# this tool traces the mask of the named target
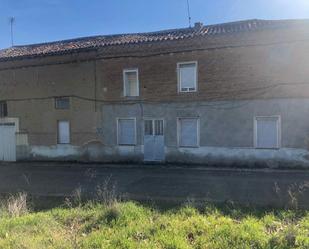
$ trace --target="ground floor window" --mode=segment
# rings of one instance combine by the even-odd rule
[[[199,145],[199,119],[197,118],[179,118],[178,121],[178,142],[180,147],[198,147]]]
[[[58,121],[58,144],[69,144],[70,142],[70,125],[69,121],[65,120],[62,120]]]
[[[118,123],[117,125],[118,131],[117,129],[118,144],[121,145],[135,145],[136,143],[136,120],[133,118],[120,118],[122,119],[118,119]]]
[[[280,117],[278,116],[267,116],[263,117],[256,117],[255,120],[255,147],[257,148],[272,149],[279,148],[280,146]]]

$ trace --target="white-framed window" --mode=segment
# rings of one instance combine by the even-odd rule
[[[178,143],[179,147],[199,147],[199,118],[196,118],[186,117],[184,118],[178,118]]]
[[[178,81],[178,86],[179,92],[196,92],[197,90],[197,71],[198,73],[197,66],[198,66],[197,62],[180,62],[182,63],[177,63]]]
[[[136,119],[134,118],[118,118],[117,121],[117,141],[118,145],[136,145]]]
[[[276,149],[280,148],[281,138],[281,123],[280,116],[257,116],[254,120],[254,144],[255,148],[266,149]]]
[[[68,97],[55,97],[55,109],[69,109],[70,107],[70,98]]]
[[[138,69],[125,69],[123,72],[124,90],[123,88],[124,94],[124,96],[129,96],[134,97],[139,96],[139,78]]]
[[[59,120],[57,126],[58,126],[57,128],[58,140],[58,144],[69,144],[70,142],[70,122],[66,120]]]

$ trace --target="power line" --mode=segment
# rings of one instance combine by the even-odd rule
[[[207,96],[206,95],[206,99],[186,100],[181,99],[177,100],[170,101],[162,100],[150,100],[152,99],[144,100],[143,99],[137,100],[124,101],[122,100],[106,100],[81,96],[77,95],[54,96],[40,97],[21,98],[5,99],[0,101],[14,102],[33,101],[54,99],[60,97],[68,97],[77,99],[96,103],[98,102],[106,104],[132,105],[141,104],[164,104],[162,105],[180,103],[184,105],[190,103],[194,103],[198,106],[203,106],[212,108],[217,109],[235,109],[249,104],[253,99],[257,99],[275,88],[279,86],[304,85],[309,85],[308,83],[279,83],[271,85],[249,89],[242,89],[235,91],[226,91],[225,94],[231,93],[228,95],[232,98],[228,99],[222,100],[223,95]],[[248,96],[245,98],[236,99],[239,97],[243,97],[243,93]],[[248,91],[252,93],[252,96],[248,95]],[[209,103],[201,103],[201,101],[207,102]],[[243,102],[237,104],[236,101]]]

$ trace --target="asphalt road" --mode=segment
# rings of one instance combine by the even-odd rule
[[[49,197],[57,197],[70,196],[77,189],[81,189],[83,195],[89,198],[95,197],[99,189],[106,187],[110,190],[114,188],[123,198],[152,201],[172,201],[181,202],[191,199],[202,201],[212,201],[219,202],[232,201],[237,203],[267,206],[286,206],[292,201],[288,192],[297,197],[297,204],[302,207],[309,207],[309,171],[301,170],[254,170],[232,169],[220,169],[184,166],[136,165],[113,165],[91,164],[59,163],[4,163],[0,164],[0,193],[5,194],[25,191],[34,196]]]

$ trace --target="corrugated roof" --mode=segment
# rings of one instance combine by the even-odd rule
[[[112,46],[133,44],[182,40],[197,37],[206,37],[214,35],[243,32],[254,31],[264,29],[286,27],[289,25],[301,22],[309,22],[308,20],[262,20],[255,19],[250,20],[211,25],[197,25],[192,28],[186,28],[160,31],[144,33],[126,34],[111,35],[87,37],[53,42],[37,44],[17,46],[1,50],[0,51],[0,60],[10,59],[22,57],[29,57],[46,55],[67,53],[82,50],[92,49],[94,48]]]

